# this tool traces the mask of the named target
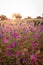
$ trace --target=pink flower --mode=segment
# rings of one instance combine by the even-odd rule
[[[16,38],[21,39],[21,36],[19,35],[16,36],[18,37]]]
[[[43,61],[43,56],[41,59],[42,63]]]
[[[27,61],[27,59],[25,58],[23,58],[23,63],[26,63]]]
[[[34,41],[31,42],[32,48],[35,52],[39,47],[37,42],[32,42]]]
[[[25,55],[24,51],[20,51],[20,53],[23,57]]]
[[[14,57],[18,57],[19,53],[17,50],[14,55],[16,56]]]
[[[8,33],[8,29],[5,29],[4,32]]]
[[[9,45],[8,46],[7,48],[12,48],[11,44]]]
[[[27,38],[27,36],[24,36],[25,41]]]
[[[12,47],[14,47],[15,49],[16,45],[16,44],[13,40],[11,43]]]
[[[14,37],[16,38],[18,34],[14,32]]]
[[[3,42],[4,44],[8,43],[9,38],[6,36],[3,38]]]
[[[35,44],[32,40],[31,44],[33,48],[35,45]]]
[[[31,56],[30,54],[30,58],[33,64],[35,61],[36,63],[37,57],[35,54],[32,54]]]
[[[11,51],[7,50],[6,49],[5,53],[8,57],[9,56],[11,55]]]
[[[22,47],[23,45],[23,43],[19,43],[21,44],[18,46]]]
[[[5,38],[4,40],[3,40],[4,45],[5,44],[9,41]]]

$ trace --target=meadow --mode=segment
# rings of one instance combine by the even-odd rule
[[[13,19],[10,19],[6,20],[0,20],[0,65],[43,65],[43,19],[15,19],[11,20]]]

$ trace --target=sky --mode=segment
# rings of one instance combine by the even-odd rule
[[[0,0],[0,15],[3,15],[1,14],[5,15],[10,18],[11,17],[13,13],[19,13],[23,16],[22,17],[32,16],[30,17],[36,17],[42,14],[43,12],[43,0]]]

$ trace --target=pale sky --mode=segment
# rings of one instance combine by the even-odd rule
[[[35,17],[42,14],[43,12],[43,0],[0,0],[0,16],[1,14],[5,15],[10,18],[11,17],[13,13],[20,13],[23,17],[32,16],[30,17]]]

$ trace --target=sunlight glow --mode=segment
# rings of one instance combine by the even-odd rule
[[[35,17],[42,14],[43,12],[43,0],[0,0],[0,15],[3,14],[7,16],[7,17],[11,17],[13,13],[20,13],[23,17],[32,16],[30,17]]]

